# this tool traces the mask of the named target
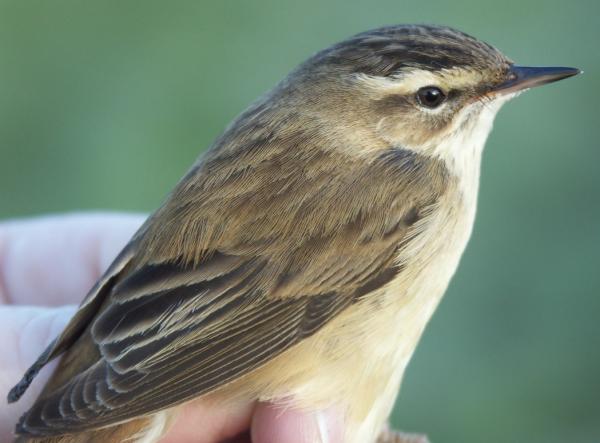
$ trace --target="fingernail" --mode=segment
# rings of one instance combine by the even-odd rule
[[[327,418],[322,410],[315,414],[316,423],[318,431],[320,443],[330,443],[329,431],[328,427]]]
[[[342,443],[344,431],[343,422],[343,418],[336,408],[331,407],[327,409],[316,411],[313,415],[316,423],[315,427],[318,433],[319,443]]]

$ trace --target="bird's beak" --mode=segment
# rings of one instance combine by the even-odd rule
[[[508,71],[506,80],[493,88],[490,92],[495,95],[503,95],[512,93],[564,79],[581,73],[580,69],[567,67],[528,67],[512,65]]]

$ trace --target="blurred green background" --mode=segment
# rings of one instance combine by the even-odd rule
[[[88,209],[152,211],[196,157],[238,112],[314,51],[357,32],[400,21],[450,24],[496,45],[521,64],[577,66],[587,71],[583,76],[526,93],[502,109],[487,146],[484,160],[479,209],[474,234],[457,274],[410,365],[393,418],[394,426],[427,432],[434,443],[599,443],[600,435],[600,125],[598,108],[600,84],[600,1],[512,0],[485,2],[474,0],[436,1],[223,1],[210,4],[198,1],[0,1],[0,219]]]

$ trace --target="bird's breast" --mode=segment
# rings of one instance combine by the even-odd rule
[[[471,232],[475,212],[474,199],[466,200],[456,188],[456,192],[449,192],[416,229],[420,230],[398,256],[399,272],[396,278],[382,288],[364,297],[361,301],[350,307],[313,336],[276,358],[244,381],[250,393],[266,400],[293,399],[294,405],[309,408],[330,406],[332,399],[348,408],[347,415],[349,426],[347,442],[367,443],[386,420],[393,406],[405,368],[431,315],[435,309],[456,269]]]

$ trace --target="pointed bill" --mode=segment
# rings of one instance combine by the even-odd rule
[[[508,94],[564,79],[581,73],[580,69],[567,67],[528,67],[513,65],[509,69],[506,81],[493,88],[491,94]]]

